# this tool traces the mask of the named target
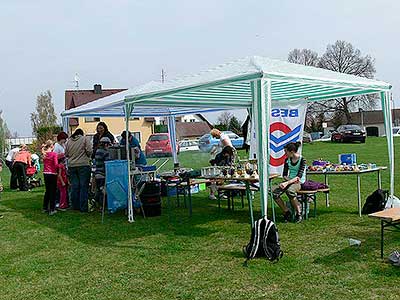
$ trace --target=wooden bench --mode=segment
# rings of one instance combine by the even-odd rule
[[[316,199],[317,193],[329,193],[329,188],[323,188],[325,189],[309,190],[301,190],[297,192],[297,199],[301,205],[301,209],[304,219],[308,219],[309,204],[312,202],[314,206],[313,209],[313,216],[316,217],[316,204],[317,206]]]
[[[390,208],[385,210],[370,214],[368,216],[372,218],[376,218],[380,220],[381,222],[381,259],[383,259],[384,236],[384,229],[388,227],[393,227],[399,230],[400,230],[400,208]]]
[[[218,202],[218,206],[220,209],[220,201],[222,197],[224,192],[226,192],[228,207],[228,209],[230,209],[232,205],[232,210],[234,210],[234,201],[233,196],[234,198],[234,192],[239,192],[241,199],[242,208],[244,208],[244,197],[246,190],[246,186],[242,184],[238,183],[230,183],[232,184],[220,185],[222,186],[217,186],[218,196],[217,195]],[[250,187],[250,191],[257,191],[259,190],[255,187]]]

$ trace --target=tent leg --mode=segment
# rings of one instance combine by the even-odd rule
[[[257,106],[257,112],[255,115],[255,121],[258,125],[257,136],[257,154],[259,175],[260,189],[261,213],[263,217],[267,215],[269,188],[269,116],[271,104],[271,80],[258,79],[252,86],[253,94],[253,106]]]
[[[381,92],[380,94],[382,106],[384,117],[384,122],[387,141],[388,147],[389,167],[390,177],[390,195],[393,196],[394,192],[394,145],[393,141],[392,122],[392,117],[391,98],[390,100],[391,92]]]
[[[132,194],[132,188],[131,167],[131,162],[129,152],[130,154],[129,143],[130,142],[126,141],[126,150],[127,158],[128,178],[128,200],[127,198],[128,204],[128,222],[132,223],[132,222],[136,221],[134,219],[133,211]],[[127,135],[129,131],[129,120],[132,109],[132,105],[125,105],[125,128]]]
[[[179,166],[179,162],[177,152],[176,133],[176,123],[175,116],[168,116],[167,119],[168,130],[171,141],[172,156],[173,156],[174,163],[174,167],[178,167]]]

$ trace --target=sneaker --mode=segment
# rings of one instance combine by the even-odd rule
[[[396,264],[400,262],[400,253],[397,251],[395,251],[391,253],[388,258],[389,262],[393,264]]]
[[[285,212],[283,216],[285,223],[289,222],[291,219],[291,213],[289,210]]]
[[[42,209],[42,213],[47,213],[50,212],[46,209]]]
[[[58,207],[57,209],[58,211],[62,211],[63,212],[67,210],[67,208],[62,208]]]
[[[212,200],[217,200],[216,196],[214,195],[209,195],[209,199]]]
[[[300,214],[296,214],[295,219],[295,223],[299,223],[302,222],[302,215]]]
[[[51,216],[57,213],[57,211],[55,210],[53,210],[49,212],[49,216]]]

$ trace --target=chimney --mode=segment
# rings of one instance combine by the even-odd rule
[[[94,87],[94,93],[97,94],[101,94],[102,92],[102,86],[99,84],[95,84]]]

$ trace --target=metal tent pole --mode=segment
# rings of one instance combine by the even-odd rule
[[[169,135],[171,140],[171,146],[172,154],[174,162],[174,167],[179,165],[179,161],[177,153],[176,134],[176,123],[175,116],[171,116],[173,115],[167,117],[167,122]]]
[[[392,121],[390,94],[392,94],[388,91],[389,92],[381,92],[380,94],[382,106],[382,110],[384,114],[384,118],[386,135],[388,146],[389,165],[390,177],[390,195],[393,196],[394,192],[394,146],[393,142]]]
[[[132,184],[131,173],[130,162],[131,164],[130,156],[128,135],[129,129],[129,121],[133,106],[130,104],[125,104],[125,121],[126,139],[125,137],[126,143],[125,142],[127,160],[128,176],[128,222],[132,223],[132,222],[136,221],[134,219],[133,211],[132,194]]]
[[[268,108],[272,104],[270,103],[271,97],[270,91],[271,85],[270,80],[258,79],[254,84],[254,93],[253,106],[257,106],[257,114],[255,114],[255,121],[257,125],[257,155],[259,174],[260,191],[261,211],[262,216],[267,215],[268,199],[269,177],[269,112]],[[265,90],[265,82],[267,90]]]

